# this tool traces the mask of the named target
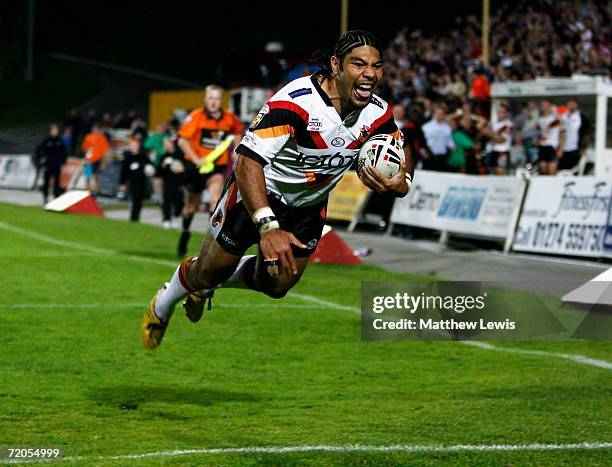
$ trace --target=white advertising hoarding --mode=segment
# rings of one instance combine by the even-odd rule
[[[409,225],[460,234],[499,239],[506,239],[512,234],[526,183],[523,179],[509,176],[475,176],[426,171],[418,171],[415,175],[413,187],[408,197],[395,200],[391,217],[391,223]]]
[[[34,185],[36,178],[36,170],[29,155],[0,155],[0,188],[31,189]]]
[[[594,177],[540,177],[532,177],[521,215],[513,247],[517,251],[596,257],[602,256],[612,187],[611,180]]]

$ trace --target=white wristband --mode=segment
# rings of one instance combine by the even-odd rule
[[[280,229],[280,225],[278,221],[274,220],[260,226],[259,229],[260,234],[263,234],[272,230]]]
[[[412,185],[412,176],[411,178],[410,174],[406,173],[406,182],[408,186],[408,189],[407,194],[411,191]]]
[[[264,218],[269,217],[275,217],[274,213],[270,207],[263,207],[259,209],[258,209],[253,213],[252,218],[252,219],[256,225],[259,221]]]

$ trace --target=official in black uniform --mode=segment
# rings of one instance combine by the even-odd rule
[[[145,198],[147,186],[147,177],[154,175],[155,169],[145,152],[141,148],[141,142],[136,136],[130,135],[128,143],[128,150],[124,152],[120,177],[120,191],[129,193],[131,205],[130,210],[130,221],[139,222],[143,199]]]
[[[58,125],[54,123],[49,126],[49,132],[47,136],[39,145],[36,149],[35,156],[38,166],[44,168],[43,179],[43,185],[41,190],[43,195],[44,203],[47,203],[50,183],[53,181],[53,189],[54,197],[60,196],[64,190],[60,183],[60,176],[62,167],[66,161],[67,155],[67,150],[60,136],[60,130]]]
[[[166,229],[172,226],[172,217],[180,218],[184,205],[184,194],[182,186],[185,171],[184,156],[182,152],[176,145],[175,139],[168,137],[163,140],[164,149],[164,153],[159,161],[156,176],[162,178],[163,186],[163,199],[162,204],[163,224]]]

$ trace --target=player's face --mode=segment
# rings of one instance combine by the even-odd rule
[[[221,106],[222,98],[222,94],[220,90],[212,89],[214,90],[207,91],[204,99],[205,103],[206,110],[210,112],[215,112],[219,110]]]
[[[339,93],[344,102],[349,101],[353,107],[362,108],[366,106],[371,100],[374,90],[383,74],[382,67],[383,63],[378,50],[370,46],[361,46],[355,48],[344,57],[343,66],[342,70],[338,70],[337,81]]]
[[[552,108],[552,106],[550,102],[548,101],[542,101],[541,106],[541,110],[544,114],[548,114],[551,112]]]
[[[506,118],[507,114],[506,108],[504,107],[500,107],[498,111],[498,118],[499,120],[503,120]]]

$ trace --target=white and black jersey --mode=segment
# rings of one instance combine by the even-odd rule
[[[367,107],[353,111],[343,121],[331,101],[321,88],[316,75],[295,79],[280,90],[265,104],[252,124],[236,150],[238,154],[256,160],[263,165],[267,190],[279,196],[284,205],[299,207],[312,206],[325,200],[333,188],[354,163],[361,145],[371,136],[378,134],[391,134],[403,142],[403,138],[394,121],[390,108],[386,102],[374,95]]]
[[[545,116],[543,115],[538,118],[538,125],[541,135],[540,146],[545,146],[554,148],[558,148],[560,140],[560,133],[566,131],[561,117],[553,113],[551,113]]]

